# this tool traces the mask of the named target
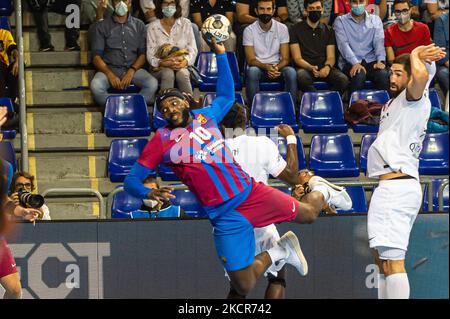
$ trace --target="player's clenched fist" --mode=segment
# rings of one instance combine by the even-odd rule
[[[291,127],[289,125],[285,124],[281,124],[274,128],[279,132],[279,133],[281,136],[285,138],[290,135],[295,135],[295,133]]]

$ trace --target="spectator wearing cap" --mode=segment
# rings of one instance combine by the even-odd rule
[[[144,23],[140,20],[131,16],[129,10],[131,7],[131,0],[119,1],[121,0],[111,0],[114,7],[114,14],[95,25],[95,33],[93,36],[92,47],[93,63],[98,72],[95,75],[90,85],[95,101],[100,105],[104,105],[109,94],[107,90],[111,87],[120,90],[124,90],[132,83],[141,88],[139,94],[143,95],[148,105],[153,101],[158,85],[157,80],[150,74],[142,68],[146,61],[145,53],[146,51],[145,40],[146,29]]]

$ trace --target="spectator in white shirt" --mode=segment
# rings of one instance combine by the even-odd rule
[[[155,15],[157,20],[149,24],[147,31],[147,59],[150,65],[152,74],[160,81],[160,89],[162,90],[175,87],[175,80],[178,88],[183,92],[193,94],[188,67],[194,65],[198,51],[196,45],[194,35],[192,28],[191,21],[181,16],[182,9],[178,0],[155,0]],[[169,44],[188,51],[188,53],[182,61],[162,60],[156,57],[156,53],[163,44]]]

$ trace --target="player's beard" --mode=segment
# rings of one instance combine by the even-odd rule
[[[189,120],[190,116],[189,110],[188,108],[184,108],[181,113],[182,115],[183,121],[179,124],[175,124],[170,121],[172,120],[167,120],[168,124],[167,126],[172,129],[181,127],[185,127],[187,124]]]
[[[397,86],[399,85],[394,84],[395,88],[395,90],[392,90],[390,85],[389,91],[390,95],[393,98],[395,98],[406,88],[402,87],[404,88]]]

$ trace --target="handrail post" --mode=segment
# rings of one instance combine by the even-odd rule
[[[445,181],[447,182],[442,183],[439,188],[438,197],[438,208],[441,213],[443,210],[444,203],[443,202],[443,194],[445,187],[447,187],[449,185],[449,181]]]
[[[28,154],[28,141],[26,119],[26,94],[25,90],[24,67],[24,47],[23,42],[22,19],[22,5],[20,0],[15,0],[15,14],[16,40],[18,45],[19,55],[19,72],[18,76],[19,86],[19,100],[20,108],[19,112],[20,120],[21,146],[21,167],[22,171],[29,171]]]

